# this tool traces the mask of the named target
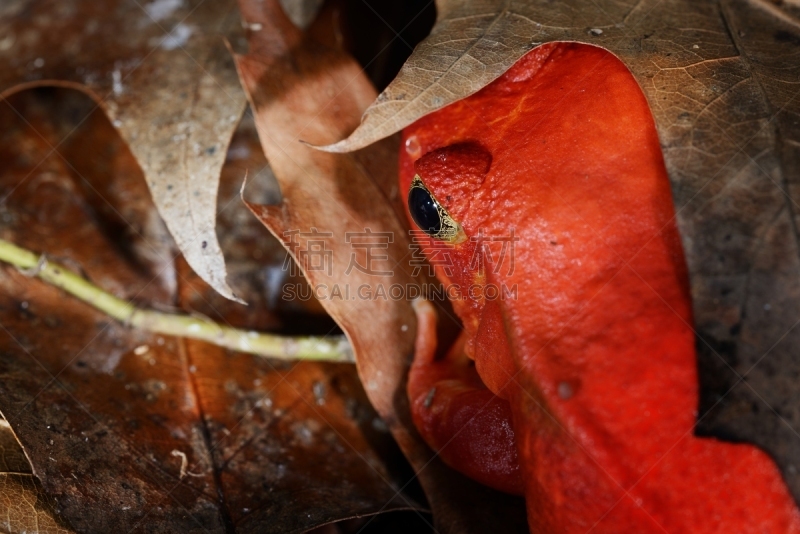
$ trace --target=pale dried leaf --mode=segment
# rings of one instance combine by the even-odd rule
[[[247,102],[237,82],[235,69],[225,45],[225,38],[237,42],[242,28],[234,0],[213,1],[191,0],[133,2],[122,0],[95,3],[89,0],[28,0],[6,5],[0,15],[0,98],[31,86],[64,85],[87,92],[107,114],[141,165],[156,206],[188,262],[210,285],[229,298],[236,299],[227,283],[225,265],[215,232],[217,190],[220,171],[230,139]]]
[[[420,117],[476,92],[501,75],[523,55],[541,43],[553,41],[574,41],[602,46],[619,55],[644,85],[643,79],[671,70],[681,70],[736,55],[717,7],[712,3],[685,2],[684,9],[671,2],[666,6],[657,1],[599,2],[584,3],[577,0],[554,2],[531,0],[483,0],[479,1],[441,0],[437,2],[438,14],[437,22],[429,37],[418,46],[396,78],[365,113],[362,123],[346,140],[321,148],[337,152],[355,150],[402,129]],[[703,48],[693,49],[693,45],[701,43]],[[652,58],[654,52],[665,57]]]

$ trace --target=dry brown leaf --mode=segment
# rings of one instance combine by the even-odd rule
[[[422,443],[411,422],[405,386],[408,366],[412,354],[416,319],[407,299],[359,298],[358,288],[365,287],[374,295],[396,283],[404,287],[415,284],[407,229],[385,192],[396,182],[397,147],[373,146],[354,154],[336,155],[316,151],[297,141],[326,142],[346,134],[357,124],[359,116],[376,94],[354,61],[342,53],[321,46],[293,31],[274,3],[241,2],[241,9],[247,19],[264,24],[265,31],[251,36],[249,55],[236,57],[241,79],[254,109],[261,143],[280,185],[284,201],[278,205],[247,204],[253,212],[294,254],[312,285],[330,289],[322,303],[350,339],[355,352],[359,374],[372,404],[387,422],[396,440],[418,473],[434,514],[439,532],[486,532],[489,527],[506,532],[526,532],[523,501],[492,491],[450,470]],[[321,241],[325,243],[330,270],[316,268],[313,261],[303,261],[303,254]],[[352,247],[346,234],[361,234],[364,243],[378,244],[382,247],[368,253],[366,248]],[[368,229],[375,236],[390,235],[392,239],[363,237]],[[283,43],[261,36],[285,35]],[[343,296],[336,299],[332,287],[339,286]],[[312,228],[328,236],[313,235]],[[489,516],[484,512],[490,508],[497,512]],[[353,262],[365,269],[361,272]]]
[[[0,531],[10,534],[68,534],[72,532],[55,513],[51,502],[32,473],[30,465],[10,426],[5,419],[0,418]]]
[[[53,510],[53,506],[32,474],[20,474],[0,473],[0,531],[9,534],[69,534],[74,532],[60,520]]]
[[[55,289],[6,266],[0,270],[0,411],[10,422],[59,517],[77,531],[98,532],[144,530],[184,532],[300,532],[338,519],[409,507],[394,471],[399,456],[365,397],[352,366],[276,363],[207,345],[130,330]],[[48,129],[48,118],[75,114],[60,98],[52,105],[42,105],[36,92],[13,96],[12,106],[23,112],[24,121],[8,107],[0,108],[0,158],[8,164],[0,176],[0,192],[8,200],[0,205],[0,235],[81,270],[93,282],[112,288],[118,296],[168,304],[176,298],[185,311],[206,314],[246,328],[280,328],[281,320],[266,309],[271,296],[268,278],[258,275],[268,271],[280,248],[241,204],[238,191],[244,168],[258,171],[267,167],[253,129],[245,126],[233,142],[221,192],[227,251],[240,281],[252,291],[254,304],[246,314],[230,312],[242,307],[218,297],[181,262],[176,273],[170,261],[157,262],[160,269],[173,269],[173,277],[154,277],[148,255],[116,245],[102,222],[121,213],[102,214],[102,206],[125,206],[127,218],[145,244],[160,238],[146,222],[156,216],[144,182],[123,142],[119,139],[83,158],[63,160],[49,151],[58,135]],[[67,154],[91,142],[115,137],[111,125],[97,112],[84,122]],[[105,185],[94,197],[81,195],[84,183],[100,188],[102,180],[90,173],[130,179],[122,186]],[[257,193],[262,200],[275,194],[266,183]]]
[[[76,88],[89,94],[106,113],[135,156],[143,170],[154,201],[182,253],[199,275],[227,298],[235,298],[226,280],[225,262],[215,233],[217,187],[228,144],[246,104],[224,39],[238,42],[242,28],[234,0],[207,2],[200,0],[103,1],[15,0],[0,6],[0,99],[24,88],[45,85],[58,85]]]
[[[795,3],[760,0],[708,2],[643,0],[639,1],[486,1],[439,0],[437,23],[427,40],[420,44],[395,80],[368,109],[360,126],[346,139],[322,149],[337,152],[358,149],[395,132],[424,115],[477,91],[503,73],[520,57],[538,44],[554,41],[575,41],[604,47],[621,58],[639,81],[653,110],[673,188],[678,221],[691,275],[702,391],[698,432],[758,444],[776,458],[796,499],[800,499],[800,393],[795,384],[800,372],[800,263],[796,228],[800,209],[800,12]]]

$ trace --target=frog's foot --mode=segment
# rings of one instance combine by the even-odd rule
[[[420,299],[414,303],[418,321],[415,359],[411,368],[408,386],[413,420],[424,440],[454,469],[486,485],[508,493],[523,494],[523,486],[509,402],[495,395],[482,384],[472,361],[463,354],[463,336],[457,341],[444,359],[435,360],[436,342],[436,312],[430,302]]]

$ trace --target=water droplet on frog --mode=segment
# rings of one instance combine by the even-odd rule
[[[558,384],[557,388],[557,392],[560,398],[564,400],[570,399],[574,394],[572,386],[567,382],[563,381]]]
[[[420,145],[416,136],[412,136],[407,139],[405,143],[405,147],[407,154],[411,157],[415,159],[419,158],[421,154],[421,149]]]

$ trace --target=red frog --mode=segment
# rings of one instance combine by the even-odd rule
[[[653,120],[643,93],[625,66],[609,52],[591,46],[564,43],[541,46],[520,59],[506,74],[476,94],[420,119],[404,131],[400,186],[409,193],[409,216],[426,235],[422,246],[441,280],[456,296],[452,306],[464,325],[461,336],[444,359],[436,359],[435,313],[429,302],[418,302],[419,334],[408,388],[414,420],[424,439],[449,465],[486,485],[525,496],[531,532],[570,533],[773,533],[800,532],[800,514],[772,459],[757,447],[694,437],[698,387],[689,283],[668,180]]]

